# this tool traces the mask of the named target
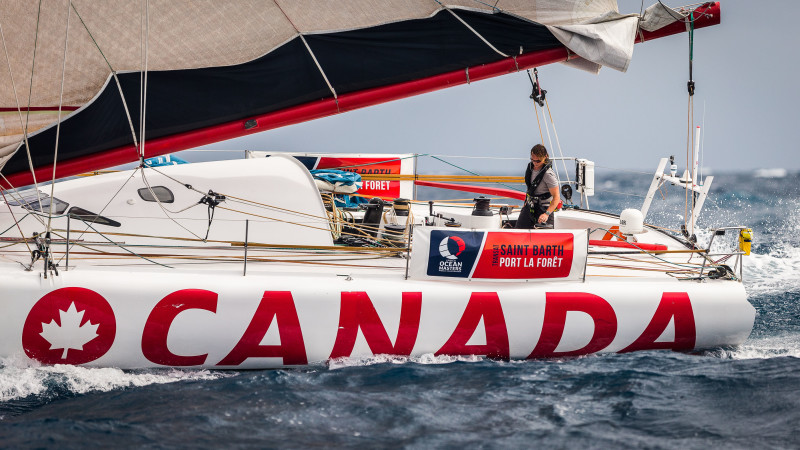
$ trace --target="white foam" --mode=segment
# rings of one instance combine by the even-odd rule
[[[782,335],[751,339],[744,344],[735,349],[722,351],[720,357],[739,360],[760,359],[767,359],[779,357],[789,357],[800,358],[800,335]]]
[[[744,282],[749,293],[785,293],[800,290],[800,248],[792,247],[784,247],[765,255],[755,254],[745,257],[744,264]]]
[[[180,370],[174,369],[167,371],[126,372],[120,369],[110,368],[93,368],[65,365],[44,366],[14,358],[1,358],[0,363],[0,401],[6,401],[45,394],[49,388],[54,383],[64,386],[71,392],[82,394],[94,391],[105,392],[117,389],[192,380],[211,380],[236,374],[229,372],[211,372],[207,370]]]
[[[437,364],[448,364],[456,362],[479,362],[484,360],[482,356],[470,355],[464,356],[434,355],[429,353],[416,357],[406,357],[387,355],[380,355],[361,357],[346,357],[336,358],[328,361],[328,367],[332,370],[350,367],[356,367],[387,363],[398,364],[413,363],[426,365]]]

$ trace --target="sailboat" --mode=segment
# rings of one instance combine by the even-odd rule
[[[3,138],[0,142],[0,307],[0,355],[43,363],[129,368],[164,367],[239,369],[306,366],[339,358],[368,356],[473,355],[500,359],[553,358],[654,349],[692,351],[741,344],[750,334],[755,314],[741,283],[742,256],[749,251],[749,236],[743,227],[719,228],[712,234],[739,233],[740,247],[721,256],[697,245],[693,228],[711,183],[692,172],[678,178],[661,160],[643,208],[615,215],[587,209],[593,186],[592,162],[576,160],[581,205],[558,212],[552,229],[509,230],[521,211],[478,197],[473,206],[415,202],[408,183],[524,198],[524,193],[419,179],[404,156],[264,154],[241,160],[155,166],[147,158],[557,62],[596,72],[602,65],[625,71],[635,43],[720,23],[719,2],[673,10],[657,4],[640,14],[620,15],[614,1],[386,1],[225,1],[184,3],[67,0],[54,2],[7,1],[0,13],[6,76],[0,87]],[[343,185],[320,186],[308,169],[371,167],[389,194],[352,211],[335,206]],[[693,209],[686,233],[672,233],[644,222],[651,199],[665,182],[688,190]],[[74,176],[136,161],[138,168],[88,177]]]

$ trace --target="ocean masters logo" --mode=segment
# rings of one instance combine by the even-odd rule
[[[468,277],[478,255],[483,237],[484,232],[462,231],[454,231],[432,230],[431,235],[427,275],[432,276]]]

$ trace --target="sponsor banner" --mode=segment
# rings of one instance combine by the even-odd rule
[[[498,231],[500,232],[488,232],[487,240],[482,250],[473,278],[531,279],[552,278],[564,278],[569,277],[574,253],[574,238],[572,233],[513,233]]]
[[[433,230],[430,233],[430,245],[428,245],[428,258],[426,275],[431,276],[456,277],[465,278],[469,277],[482,245],[485,232],[477,231],[467,231]]]
[[[418,278],[454,277],[485,280],[574,280],[583,278],[587,254],[587,232],[583,230],[567,231],[539,230],[465,231],[441,228],[415,227],[414,232],[410,276]]]
[[[295,157],[310,170],[319,169],[334,169],[348,171],[370,176],[379,175],[413,175],[413,155],[409,154],[339,154],[332,156],[323,154],[303,153],[283,153]],[[385,199],[404,198],[413,198],[413,181],[407,181],[371,179],[363,181],[362,187],[357,194],[369,197],[381,197]],[[278,152],[249,152],[247,157],[264,157]]]

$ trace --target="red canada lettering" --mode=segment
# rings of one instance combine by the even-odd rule
[[[155,364],[174,366],[191,366],[204,364],[208,354],[188,356],[176,355],[167,348],[167,340],[170,328],[174,320],[180,313],[189,309],[201,309],[216,313],[217,299],[217,294],[210,291],[198,289],[185,289],[169,294],[157,303],[151,312],[145,324],[142,336],[142,350],[144,357]]]
[[[250,357],[281,357],[284,365],[299,365],[308,364],[302,332],[291,292],[287,291],[266,291],[250,323],[240,340],[229,354],[218,363],[219,366],[232,366],[240,364]],[[264,337],[273,321],[277,323],[281,345],[260,345],[261,341]]]
[[[563,357],[580,355],[592,353],[602,350],[610,344],[616,335],[617,327],[617,319],[613,309],[604,299],[594,294],[582,293],[547,293],[543,327],[540,338],[536,346],[528,358],[557,357]],[[579,311],[587,314],[594,320],[594,333],[589,343],[582,348],[574,351],[554,352],[562,338],[568,311]]]
[[[445,344],[437,351],[434,355],[485,355],[490,358],[509,359],[509,342],[507,328],[499,298],[496,292],[477,292],[472,294],[464,312],[454,332]],[[467,345],[468,341],[475,332],[482,318],[484,322],[486,338],[486,345]]]
[[[411,355],[418,334],[421,311],[422,292],[403,292],[399,325],[397,337],[393,345],[383,324],[366,292],[342,292],[338,331],[330,358],[337,358],[351,355],[355,344],[359,327],[373,354]]]
[[[664,292],[652,319],[640,337],[635,340],[632,344],[620,351],[620,353],[640,350],[657,349],[690,350],[695,347],[696,333],[694,316],[690,300],[686,292]],[[662,335],[674,317],[674,342],[655,342]]]

